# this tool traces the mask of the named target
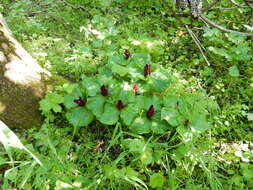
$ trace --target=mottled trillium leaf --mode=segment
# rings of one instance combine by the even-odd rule
[[[136,97],[137,101],[136,99],[137,104],[136,102],[136,107],[146,110],[148,110],[151,105],[153,105],[155,109],[155,111],[160,110],[161,108],[162,102],[161,98],[157,96],[140,95]]]
[[[153,133],[158,134],[163,134],[165,131],[166,133],[167,127],[166,123],[159,121],[161,122],[156,121],[152,121],[151,124],[151,129]]]
[[[99,121],[102,123],[107,125],[111,125],[116,124],[117,120],[118,122],[119,116],[119,112],[116,106],[113,104],[106,103],[104,107],[104,111],[100,117],[98,117]]]
[[[193,132],[203,132],[208,129],[210,128],[210,126],[206,119],[207,118],[203,115],[196,115],[192,117],[190,121],[190,126]]]
[[[85,76],[82,77],[83,79],[82,85],[86,88],[88,96],[94,96],[100,92],[100,85],[96,82],[95,81],[95,80]]]
[[[158,91],[159,92],[163,91],[167,89],[171,83],[171,79],[170,79],[171,77],[167,70],[166,70],[162,68],[159,69],[153,72],[151,70],[151,77],[149,81],[148,80],[149,88],[152,90]]]
[[[87,126],[92,122],[94,117],[92,113],[84,107],[77,107],[73,109],[66,113],[66,117],[69,122],[74,126],[78,127],[83,126]]]
[[[167,95],[163,97],[163,102],[164,106],[172,108],[176,108],[178,104],[179,106],[180,102],[180,99],[178,95],[174,94],[169,94],[171,95]]]
[[[117,56],[113,56],[109,57],[108,62],[110,64],[124,64],[125,63],[123,55],[115,55]]]
[[[130,130],[137,134],[141,134],[148,133],[151,131],[150,127],[151,129],[151,121],[149,121],[146,117],[142,118],[143,117],[137,117],[133,122],[130,127]]]
[[[65,104],[66,108],[70,109],[71,108],[79,106],[73,101],[80,98],[81,96],[82,98],[82,94],[78,88],[75,89],[69,94],[66,94],[64,97],[64,106]]]
[[[234,77],[238,77],[240,75],[239,72],[238,68],[234,65],[235,66],[230,67],[229,70],[229,75]]]
[[[123,121],[125,125],[129,126],[132,122],[135,117],[137,116],[138,112],[138,111],[135,106],[134,104],[130,104],[126,106],[121,112],[120,116]]]
[[[104,108],[105,98],[103,96],[99,95],[92,97],[87,99],[87,108],[92,111],[95,116],[97,117],[101,117],[102,113],[103,115]]]
[[[178,124],[177,118],[178,116],[178,111],[174,108],[164,107],[163,109],[162,107],[161,114],[161,119],[167,121],[170,125],[175,126],[179,125]]]
[[[153,133],[158,134],[162,134],[169,128],[168,124],[164,121],[161,120],[161,112],[159,111],[155,113],[155,114],[150,121],[151,121],[151,125],[150,127]]]
[[[120,65],[114,64],[113,64],[112,68],[112,72],[117,74],[121,76],[121,77],[127,74],[128,72],[129,74],[129,72],[128,68]]]

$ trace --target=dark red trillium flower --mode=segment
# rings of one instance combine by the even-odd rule
[[[187,127],[189,126],[189,120],[185,120],[184,122],[184,126]]]
[[[132,55],[129,50],[126,49],[124,53],[124,56],[126,60],[130,57],[132,56]]]
[[[155,110],[154,111],[154,107],[155,106],[151,105],[148,110],[146,114],[147,118],[150,119],[153,117]]]
[[[120,100],[119,99],[116,105],[118,109],[118,110],[122,110],[124,107],[124,105],[122,101]]]
[[[138,95],[139,93],[139,88],[138,84],[134,84],[133,89],[135,94]]]
[[[104,85],[103,85],[100,87],[101,95],[106,96],[108,96],[108,87]]]
[[[144,68],[144,76],[146,77],[151,74],[151,68],[150,64],[146,64]]]
[[[75,99],[74,101],[77,105],[78,103],[78,106],[83,107],[85,105],[84,101],[80,96],[79,99]]]

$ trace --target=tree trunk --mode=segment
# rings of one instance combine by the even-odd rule
[[[39,106],[38,102],[43,96],[47,88],[46,81],[45,79],[49,77],[50,73],[37,64],[36,60],[32,58],[30,54],[15,40],[10,31],[2,15],[0,13],[0,119],[4,122],[11,128],[27,128],[40,125],[42,118],[39,111]]]

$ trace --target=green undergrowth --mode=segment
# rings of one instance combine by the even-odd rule
[[[38,61],[41,65],[53,72],[68,78],[72,83],[57,86],[53,92],[48,93],[40,103],[40,109],[46,120],[40,129],[32,129],[16,133],[21,140],[41,161],[44,166],[40,166],[21,150],[11,149],[13,162],[3,148],[0,152],[0,170],[5,172],[0,178],[3,183],[3,189],[17,188],[22,189],[155,189],[185,189],[190,190],[207,189],[244,190],[253,188],[253,172],[252,163],[253,159],[252,110],[253,83],[252,58],[252,40],[236,34],[224,34],[216,29],[210,28],[194,18],[179,18],[171,16],[175,8],[173,2],[144,0],[136,1],[115,0],[111,1],[84,1],[22,0],[15,2],[3,0],[3,13],[14,35],[22,44]],[[248,9],[234,9],[226,11],[212,10],[207,13],[209,18],[223,24],[230,20],[250,25],[253,21]],[[197,46],[191,38],[183,24],[188,24],[204,46],[210,65],[206,63]],[[228,22],[230,28],[244,30],[244,26]],[[224,1],[221,5],[231,7],[230,1]],[[243,17],[236,16],[245,12]]]

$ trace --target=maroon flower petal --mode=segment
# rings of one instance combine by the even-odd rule
[[[133,89],[135,94],[138,95],[139,93],[139,88],[138,84],[134,84]]]
[[[127,59],[132,56],[129,50],[126,49],[124,53],[125,60],[126,59]]]
[[[83,107],[85,105],[84,101],[80,96],[79,99],[75,99],[74,101],[78,106]]]
[[[155,110],[154,111],[154,107],[155,106],[151,105],[148,110],[146,114],[147,118],[150,119],[153,117]]]
[[[125,107],[122,101],[120,100],[119,99],[116,105],[116,107],[119,109],[117,110],[121,110]]]
[[[100,87],[101,95],[106,96],[108,96],[108,87],[104,85],[103,85]]]
[[[150,64],[146,64],[144,68],[144,76],[146,77],[151,74],[151,68]]]

